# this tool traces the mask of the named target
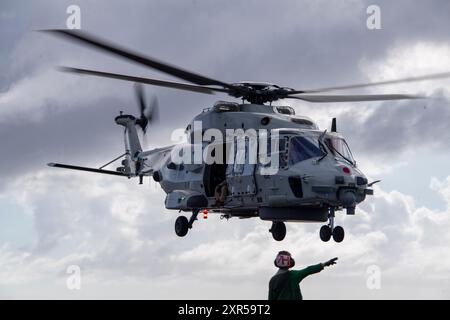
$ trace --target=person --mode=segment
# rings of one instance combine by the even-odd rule
[[[295,266],[295,261],[289,252],[285,251],[280,251],[277,256],[274,262],[275,266],[279,268],[278,272],[272,277],[269,283],[269,291],[268,300],[302,300],[302,296],[300,288],[300,283],[305,277],[322,271],[326,267],[336,264],[337,257],[323,263],[316,264],[300,270],[288,270]]]
[[[216,201],[215,205],[218,206],[222,205],[225,203],[227,194],[228,192],[227,183],[226,179],[225,179],[215,187],[215,193],[214,191],[215,197],[215,201]]]

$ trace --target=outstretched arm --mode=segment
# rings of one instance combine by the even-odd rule
[[[293,271],[297,277],[298,281],[299,282],[309,275],[317,273],[321,271],[326,267],[336,264],[337,257],[323,263],[315,264],[317,265],[312,265],[304,269],[296,271]]]
[[[339,259],[336,257],[334,258],[333,258],[323,263],[322,264],[323,267],[326,267],[336,264],[336,261]]]

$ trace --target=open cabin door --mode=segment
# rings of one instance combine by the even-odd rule
[[[207,154],[211,154],[211,156],[216,157],[215,153],[219,147],[220,149],[220,155],[216,155],[221,158],[221,161],[215,162],[209,164],[205,163],[204,167],[203,180],[205,195],[208,197],[214,197],[216,187],[223,182],[226,178],[226,172],[227,164],[225,155],[226,155],[225,149],[227,144],[221,144],[219,145],[208,145],[205,150]]]

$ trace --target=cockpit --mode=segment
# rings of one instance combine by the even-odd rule
[[[289,145],[286,151],[288,151],[288,162],[290,166],[306,160],[315,158],[320,159],[330,154],[339,159],[347,162],[350,164],[354,165],[355,161],[348,145],[343,138],[333,135],[328,135],[322,136],[322,133],[315,132],[311,132],[307,134],[297,135],[282,138],[280,145],[281,147],[286,143]],[[283,146],[280,150],[282,153]]]
[[[289,140],[289,166],[305,160],[326,155],[326,151],[321,146],[319,142],[318,137],[310,136],[292,136]]]
[[[339,158],[348,162],[353,165],[355,164],[355,161],[352,154],[350,149],[347,143],[343,138],[334,136],[326,136],[324,140],[325,143],[335,157]]]

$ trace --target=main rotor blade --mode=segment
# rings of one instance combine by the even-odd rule
[[[44,30],[42,31],[61,36],[68,39],[77,41],[89,46],[102,50],[106,52],[129,60],[171,75],[198,85],[215,85],[228,88],[230,85],[224,82],[217,80],[191,72],[158,60],[133,51],[99,38],[79,30],[61,30],[55,29],[53,30]]]
[[[330,102],[348,102],[371,101],[394,100],[411,99],[415,99],[426,98],[422,96],[409,95],[399,94],[377,94],[375,95],[307,95],[289,96],[285,97],[288,99],[292,98],[293,99],[297,99],[306,101],[311,102],[321,102],[325,103]]]
[[[215,91],[220,92],[228,92],[228,89],[206,87],[176,82],[148,78],[138,77],[120,74],[114,73],[105,72],[93,70],[83,69],[68,67],[59,67],[60,71],[78,74],[90,75],[116,79],[134,82],[147,84],[170,88],[183,90],[190,91],[207,94],[211,94]]]
[[[303,93],[318,93],[339,90],[353,89],[360,88],[376,86],[392,84],[396,84],[429,80],[441,79],[450,77],[450,72],[445,72],[443,73],[439,73],[407,78],[389,80],[376,82],[356,84],[340,86],[322,88],[310,90],[298,90],[290,92],[289,91],[289,95]]]

